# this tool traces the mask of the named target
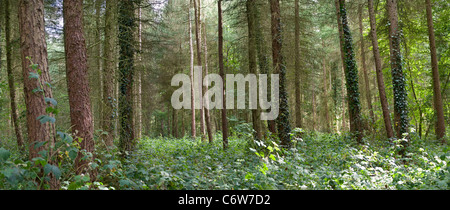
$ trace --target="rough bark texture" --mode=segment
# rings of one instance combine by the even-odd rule
[[[134,58],[135,50],[134,46],[135,42],[134,40],[135,20],[134,0],[121,0],[119,3],[119,16],[118,20],[119,24],[119,44],[120,48],[119,57],[119,107],[120,132],[119,147],[122,153],[134,151],[135,141],[133,122],[133,93],[132,89],[134,81]]]
[[[255,16],[256,0],[247,0],[246,5],[247,12],[248,34],[248,49],[249,69],[249,73],[257,75],[257,51],[256,47],[255,24]],[[255,139],[261,140],[263,137],[261,129],[260,110],[258,109],[252,109],[252,116],[253,128],[255,131]]]
[[[277,122],[278,134],[282,146],[289,147],[291,142],[290,137],[291,129],[289,119],[289,114],[288,97],[286,89],[286,67],[284,63],[284,59],[282,53],[282,32],[281,17],[280,4],[279,0],[269,0],[270,4],[271,14],[271,23],[272,43],[273,63],[274,73],[279,75],[280,82],[279,89],[279,115],[276,121]]]
[[[108,132],[103,135],[103,140],[108,147],[114,146],[115,116],[116,116],[117,103],[114,92],[116,82],[115,78],[116,66],[116,56],[115,58],[116,47],[115,49],[117,33],[116,32],[117,27],[116,20],[117,4],[117,0],[106,0],[105,21],[105,33],[103,75],[103,96],[102,121],[103,131]]]
[[[223,51],[223,38],[222,9],[222,0],[218,0],[218,42],[219,64],[219,73],[222,78],[225,78],[224,65],[223,58],[224,60]],[[226,95],[225,88],[223,88],[223,103],[224,107],[221,111],[222,119],[222,125],[223,147],[225,151],[228,147],[228,124],[227,120],[226,101]]]
[[[370,119],[373,125],[375,123],[375,119],[372,104],[372,99],[370,89],[370,81],[368,76],[368,72],[366,64],[365,42],[363,32],[363,4],[359,4],[358,9],[359,23],[359,27],[360,43],[361,63],[363,71],[365,87],[367,105],[368,105]]]
[[[297,128],[301,128],[302,126],[302,114],[301,103],[302,105],[301,96],[301,78],[302,72],[301,73],[300,45],[300,21],[299,0],[295,0],[295,124]]]
[[[402,138],[403,134],[408,132],[409,121],[408,116],[407,94],[406,89],[405,78],[403,74],[402,60],[401,49],[401,36],[402,36],[398,21],[397,0],[387,0],[387,8],[389,20],[389,32],[390,54],[391,72],[392,76],[394,99],[394,127],[397,133],[397,138]],[[406,141],[402,144],[406,147]]]
[[[45,112],[47,105],[44,98],[53,98],[52,89],[46,84],[51,82],[48,67],[47,46],[45,36],[44,9],[44,4],[43,0],[21,0],[19,3],[19,23],[21,48],[22,70],[24,85],[24,91],[27,114],[26,112],[29,147],[29,160],[40,156],[39,152],[43,150],[47,150],[49,146],[53,146],[55,142],[55,125],[49,122],[42,124],[37,118],[44,115],[52,115]],[[29,77],[31,73],[38,73],[29,65],[37,64],[41,72],[38,79]],[[49,183],[51,189],[59,189],[59,182],[52,176]],[[42,146],[35,148],[35,144],[41,142],[48,142]],[[37,88],[41,88],[42,91],[33,92]]]
[[[93,135],[94,127],[93,123],[90,98],[89,96],[90,92],[88,78],[87,53],[85,39],[83,33],[82,19],[83,9],[83,0],[73,0],[71,1],[64,1],[63,7],[64,19],[64,34],[66,61],[66,70],[68,91],[70,110],[71,126],[74,137],[80,139],[81,150],[84,150],[89,153],[94,153],[94,142]],[[77,175],[88,172],[88,164],[92,161],[89,159],[81,160],[85,155],[80,151],[75,163]],[[90,177],[94,177],[92,173]]]
[[[15,79],[14,78],[12,62],[12,46],[11,39],[10,6],[10,0],[5,0],[4,2],[5,14],[4,12],[5,18],[5,31],[6,53],[6,66],[8,79],[9,93],[10,98],[11,116],[14,127],[14,129],[18,146],[21,151],[25,150],[24,146],[24,142],[22,134],[22,130],[20,125],[18,121],[18,117],[16,101]]]
[[[348,22],[347,15],[345,7],[345,0],[339,0],[340,16],[342,25],[343,37],[344,66],[346,81],[348,104],[349,115],[350,125],[350,130],[352,134],[356,139],[358,143],[362,143],[362,130],[360,98],[359,88],[358,81],[358,73],[353,47],[353,40]]]
[[[430,48],[431,59],[432,71],[433,84],[434,102],[435,110],[437,118],[436,126],[436,130],[435,130],[437,138],[440,139],[444,144],[445,140],[444,138],[445,134],[445,122],[441,92],[440,83],[438,64],[438,60],[437,56],[435,39],[433,19],[431,0],[425,0],[426,6],[427,19],[429,36]]]
[[[382,62],[379,49],[378,42],[376,24],[375,13],[374,9],[373,0],[369,0],[368,3],[369,10],[369,14],[371,29],[371,34],[373,49],[373,53],[375,61],[376,74],[377,82],[379,93],[380,100],[382,108],[384,122],[387,135],[388,138],[393,138],[394,136],[389,110],[389,107],[385,90],[385,87],[383,75],[381,63]]]

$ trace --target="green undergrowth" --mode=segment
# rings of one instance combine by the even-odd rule
[[[115,151],[97,151],[96,162],[90,166],[97,169],[98,174],[95,182],[90,181],[88,176],[75,176],[69,171],[70,166],[61,165],[60,175],[62,189],[69,189],[178,190],[317,190],[381,189],[394,190],[417,189],[433,189],[444,190],[450,188],[450,147],[431,140],[421,140],[412,136],[405,156],[399,156],[398,151],[401,144],[397,142],[391,143],[384,139],[365,139],[365,145],[358,145],[346,135],[314,133],[304,133],[302,138],[295,138],[291,149],[281,149],[276,140],[254,141],[247,135],[229,137],[230,147],[225,152],[222,147],[220,134],[216,136],[216,141],[212,144],[189,138],[178,139],[162,138],[144,138],[139,141],[138,149],[126,159],[122,159]],[[30,162],[20,160],[16,154],[5,149],[0,149],[0,189],[34,189],[33,182],[30,176],[34,170]]]
[[[127,176],[129,180],[127,188],[183,190],[208,189],[226,190],[230,189],[239,190],[250,189],[254,190],[317,189],[396,189],[400,190],[409,189],[450,189],[450,183],[450,148],[439,144],[435,142],[413,139],[405,157],[397,156],[400,145],[380,140],[366,140],[365,145],[358,145],[344,135],[318,134],[304,134],[303,139],[298,138],[294,143],[294,147],[286,151],[279,148],[277,143],[273,141],[257,142],[236,138],[230,138],[230,150],[222,151],[220,141],[212,145],[188,139],[146,139],[141,141],[140,150],[126,165]]]

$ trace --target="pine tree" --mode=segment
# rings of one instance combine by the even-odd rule
[[[63,7],[64,19],[64,37],[66,60],[66,65],[67,81],[69,100],[71,124],[72,131],[75,137],[81,140],[80,144],[81,148],[75,164],[77,174],[83,174],[88,172],[88,166],[91,161],[90,159],[84,160],[84,154],[80,151],[83,150],[92,154],[94,151],[94,128],[91,108],[90,93],[88,77],[87,53],[85,40],[83,32],[82,20],[83,10],[83,0],[75,0],[71,1],[64,1]],[[91,178],[95,177],[94,173],[90,172]]]

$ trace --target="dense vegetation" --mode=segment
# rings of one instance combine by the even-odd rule
[[[246,190],[351,190],[450,189],[450,149],[449,142],[450,102],[450,0],[245,0],[240,1],[218,0],[0,0],[0,189],[23,190],[47,189],[58,190]],[[194,69],[200,65],[204,74],[217,74],[224,78],[226,74],[276,74],[279,78],[279,117],[274,120],[260,120],[261,114],[271,110],[260,107],[250,110],[250,97],[243,99],[245,109],[195,109],[194,94],[205,94],[208,89],[194,86]],[[189,108],[175,109],[172,97],[178,87],[171,84],[175,74],[186,74],[190,80]],[[230,92],[213,97],[224,99]]]

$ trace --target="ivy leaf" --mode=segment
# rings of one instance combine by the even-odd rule
[[[38,74],[34,72],[29,72],[29,79],[39,79],[39,74]]]
[[[57,106],[57,101],[54,99],[53,98],[49,98],[45,97],[45,101],[46,103],[50,103],[55,106]]]
[[[31,64],[30,66],[33,70],[37,70],[38,68],[38,64]]]
[[[52,124],[56,122],[56,119],[52,117],[45,115],[41,115],[43,116],[40,116],[36,119],[38,120],[42,123],[40,124],[44,124],[48,122],[52,123]]]

